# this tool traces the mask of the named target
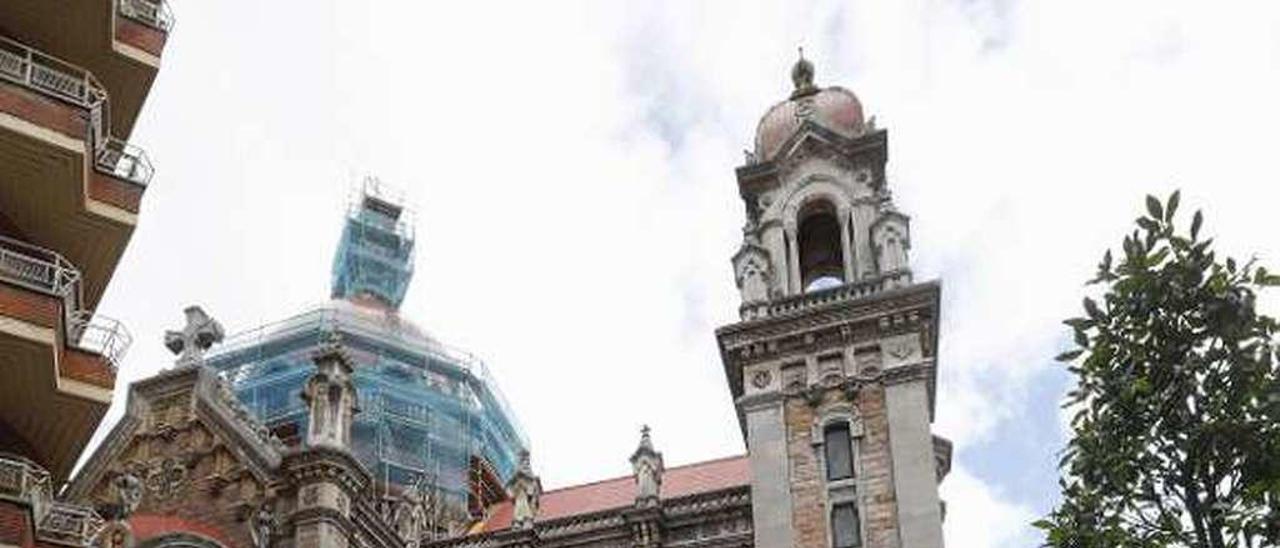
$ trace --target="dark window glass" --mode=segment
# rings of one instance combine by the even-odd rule
[[[833,548],[856,548],[862,546],[858,520],[858,511],[856,505],[851,502],[835,504],[832,509],[832,524]]]
[[[824,431],[824,441],[827,475],[828,481],[851,478],[854,474],[851,442],[848,425],[843,423],[829,426]]]

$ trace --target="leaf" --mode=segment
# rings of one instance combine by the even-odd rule
[[[1201,211],[1197,210],[1193,217],[1193,221],[1191,227],[1191,235],[1193,242],[1197,237],[1198,233],[1201,227],[1203,220],[1203,216]]]
[[[1082,354],[1083,349],[1078,349],[1074,350],[1068,351],[1062,353],[1055,357],[1055,361],[1062,362],[1068,362],[1073,360]]]
[[[1163,219],[1162,207],[1158,199],[1153,196],[1149,195],[1146,198],[1146,205],[1150,217],[1158,221]]]
[[[1175,190],[1168,199],[1165,214],[1165,222],[1171,222],[1177,210],[1180,200],[1180,190]]]
[[[1083,298],[1083,306],[1091,319],[1097,320],[1101,318],[1103,314],[1097,305],[1095,301],[1088,297]]]

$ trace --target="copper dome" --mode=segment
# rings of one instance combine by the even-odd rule
[[[862,105],[856,96],[849,90],[836,86],[819,89],[812,84],[813,65],[802,57],[791,71],[795,90],[789,98],[771,107],[759,122],[755,142],[755,156],[760,161],[772,160],[784,143],[808,120],[840,135],[852,138],[864,132],[864,122]]]

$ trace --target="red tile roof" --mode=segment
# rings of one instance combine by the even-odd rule
[[[632,475],[548,491],[540,497],[537,522],[629,506],[635,502],[635,483]],[[665,470],[660,495],[664,500],[746,485],[750,483],[749,462],[745,454],[670,468]],[[491,507],[488,518],[471,531],[475,533],[507,529],[512,520],[512,502],[506,501]]]

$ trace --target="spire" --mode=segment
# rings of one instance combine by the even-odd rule
[[[662,476],[664,471],[662,454],[655,450],[650,434],[650,428],[646,425],[641,428],[641,439],[638,447],[630,458],[637,487],[636,505],[640,507],[656,506],[659,501]]]
[[[354,414],[358,412],[356,388],[352,379],[353,370],[352,361],[342,345],[340,333],[334,331],[329,333],[325,341],[312,355],[316,370],[304,387],[301,397],[308,403],[309,419],[306,441],[308,446],[326,446],[343,450],[350,450],[351,427]]]
[[[817,93],[818,89],[814,86],[814,65],[804,57],[802,46],[799,50],[799,57],[792,69],[791,74],[791,78],[795,88],[790,97],[794,99]]]

